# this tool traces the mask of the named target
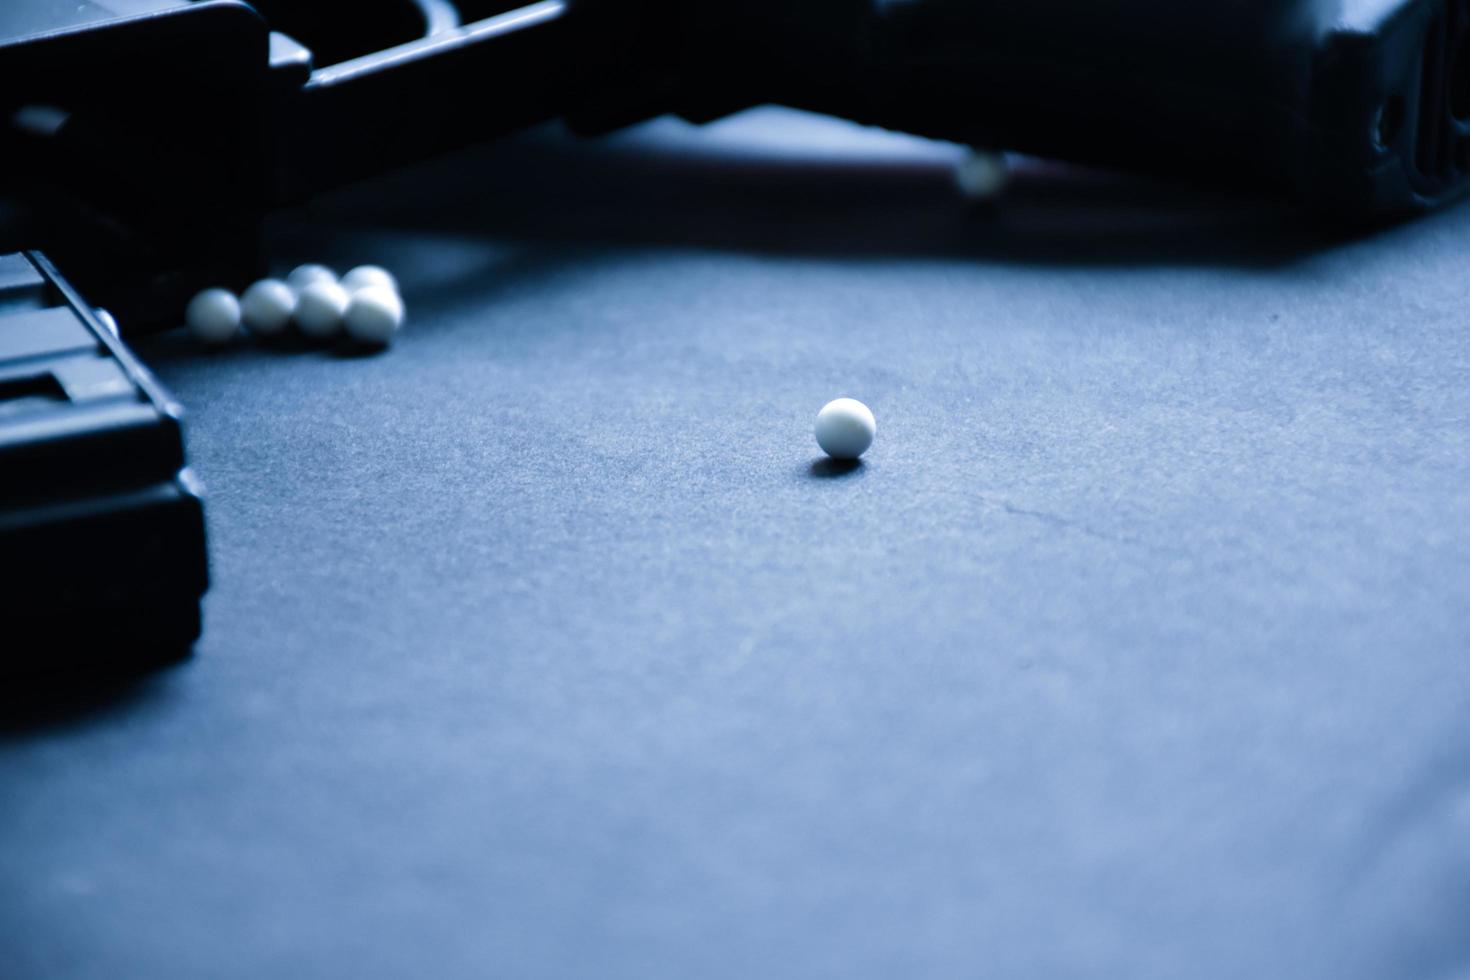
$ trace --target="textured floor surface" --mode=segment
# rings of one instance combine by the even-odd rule
[[[194,660],[102,697],[9,721],[0,732],[0,976],[1013,977],[1470,978],[1470,206],[1347,241],[1259,201],[1028,164],[995,214],[965,215],[947,185],[958,150],[771,109],[698,130],[667,121],[591,145],[544,132],[359,186],[275,223],[279,261],[383,262],[401,275],[412,320],[396,349],[376,358],[242,347],[212,356],[171,335],[138,348],[189,409],[190,451],[207,489],[214,583]],[[878,414],[879,438],[865,465],[847,473],[817,466],[810,422],[823,401],[848,393]]]

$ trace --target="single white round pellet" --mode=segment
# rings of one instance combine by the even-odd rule
[[[288,285],[279,279],[263,279],[250,286],[241,296],[242,321],[249,330],[261,336],[271,336],[279,334],[289,325],[297,305],[297,293]]]
[[[962,195],[972,201],[980,202],[993,200],[1007,187],[1010,177],[1010,170],[1004,153],[973,148],[954,168],[955,182]]]
[[[833,458],[843,460],[856,460],[871,446],[876,433],[876,421],[870,409],[860,401],[844,397],[828,402],[817,415],[814,433],[817,443],[823,451]]]
[[[334,270],[321,264],[309,263],[298,266],[289,273],[286,280],[288,285],[299,293],[312,283],[319,281],[326,281],[337,282],[338,278]]]
[[[303,334],[314,339],[326,339],[335,335],[341,328],[350,297],[346,290],[336,281],[320,279],[307,285],[298,293],[294,319]]]
[[[344,315],[344,322],[348,335],[359,342],[376,345],[387,344],[401,326],[404,318],[403,302],[395,291],[382,285],[360,288],[352,293]]]
[[[103,308],[96,308],[94,311],[95,315],[105,328],[109,330],[115,337],[120,337],[120,331],[117,321],[109,311]]]
[[[399,287],[396,278],[385,268],[375,265],[361,265],[350,270],[341,278],[341,283],[350,293],[372,286],[382,286],[397,294]]]
[[[231,339],[238,332],[241,321],[241,309],[239,301],[232,292],[221,288],[208,288],[196,294],[186,308],[185,317],[187,325],[196,338],[208,344],[221,344]]]

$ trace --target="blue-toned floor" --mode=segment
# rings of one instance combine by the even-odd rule
[[[1334,239],[1260,200],[1027,164],[996,214],[965,216],[947,184],[956,149],[768,109],[701,130],[665,120],[599,144],[540,133],[350,190],[274,226],[280,261],[383,262],[401,275],[412,321],[395,350],[374,358],[244,348],[209,356],[178,336],[139,345],[141,354],[190,409],[190,451],[207,489],[214,581],[196,658],[99,704],[10,724],[0,735],[0,975],[7,977],[1117,977],[1466,978],[1470,956],[1470,206],[1355,239]],[[823,401],[846,393],[873,406],[880,435],[864,466],[846,474],[816,468],[811,422]]]

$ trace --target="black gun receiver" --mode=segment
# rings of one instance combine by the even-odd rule
[[[200,630],[199,601],[207,585],[203,516],[198,490],[185,465],[178,407],[41,254],[0,255],[0,552],[4,557],[4,640],[0,671],[53,668],[82,658],[96,663],[171,659],[186,652]]]
[[[732,3],[656,0],[111,0],[6,0],[0,7],[0,251],[42,249],[77,287],[80,298],[42,261],[32,263],[77,321],[134,385],[135,409],[155,411],[161,445],[178,436],[173,408],[115,339],[99,335],[91,306],[109,307],[127,331],[176,325],[187,295],[204,285],[242,286],[263,271],[259,227],[267,212],[343,182],[556,117],[590,135],[670,112],[701,122],[760,103],[783,104],[936,138],[1110,167],[1255,184],[1336,217],[1372,221],[1424,212],[1470,189],[1470,0],[1028,0],[748,0]],[[5,527],[54,527],[16,509],[103,497],[102,470],[78,464],[46,489],[16,468],[41,465],[24,454],[1,457]],[[160,457],[148,477],[180,515],[199,511],[178,456]],[[23,373],[8,388],[33,408],[37,390],[71,390]],[[202,554],[181,558],[178,595],[202,586]],[[0,446],[12,446],[24,412],[0,413]],[[123,436],[100,427],[80,444],[101,451]],[[91,535],[70,544],[95,549],[125,543]],[[194,545],[197,526],[179,537],[179,553]],[[79,586],[70,591],[79,610],[89,601]]]

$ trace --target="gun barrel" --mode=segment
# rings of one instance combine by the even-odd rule
[[[442,9],[430,22],[431,32],[422,38],[311,71],[298,88],[278,92],[274,136],[276,154],[274,199],[279,202],[299,199],[328,187],[512,131],[564,114],[585,83],[579,72],[580,35],[568,25],[569,4],[564,0],[544,0],[463,25]]]

